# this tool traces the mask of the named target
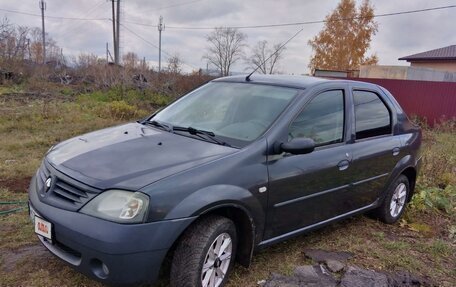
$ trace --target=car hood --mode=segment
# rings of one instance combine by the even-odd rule
[[[117,188],[135,190],[159,180],[185,170],[208,162],[237,151],[237,149],[219,145],[204,141],[160,130],[137,123],[131,123],[86,134],[65,141],[57,145],[47,154],[46,159],[53,167],[70,177],[93,187],[101,189]]]

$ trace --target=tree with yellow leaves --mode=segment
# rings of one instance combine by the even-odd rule
[[[364,0],[358,9],[357,9],[355,0],[341,0],[336,9],[325,18],[325,26],[319,34],[309,41],[309,45],[313,48],[313,53],[309,66],[313,74],[316,69],[345,71],[352,70],[358,70],[361,65],[377,64],[379,58],[374,54],[370,56],[366,56],[372,38],[378,30],[378,25],[374,20],[374,9],[369,2],[369,0]]]

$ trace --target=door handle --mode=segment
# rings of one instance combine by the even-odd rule
[[[397,156],[400,152],[400,148],[398,147],[394,147],[396,148],[393,148],[392,152],[393,156]]]
[[[337,165],[339,169],[340,170],[342,171],[347,169],[349,166],[349,161],[347,160],[344,160],[340,161]]]

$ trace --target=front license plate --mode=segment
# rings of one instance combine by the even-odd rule
[[[50,240],[52,240],[52,223],[49,222],[35,215],[34,217],[35,233],[44,237]]]

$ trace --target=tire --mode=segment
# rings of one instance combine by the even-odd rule
[[[170,285],[173,287],[220,287],[225,284],[233,267],[235,259],[237,243],[237,234],[235,225],[230,219],[220,216],[210,216],[201,219],[192,225],[183,235],[176,247],[171,266],[170,279]],[[216,254],[217,247],[225,245],[226,249],[222,254]],[[231,252],[230,252],[229,240],[231,240]],[[225,274],[222,277],[223,270]],[[210,274],[214,274],[211,278]],[[211,285],[214,281],[216,283]]]
[[[410,194],[410,186],[408,178],[404,175],[400,175],[389,187],[386,195],[381,206],[372,211],[372,214],[377,218],[387,224],[392,224],[398,221],[401,217],[405,210]]]

